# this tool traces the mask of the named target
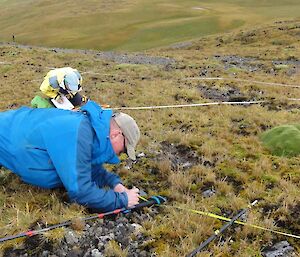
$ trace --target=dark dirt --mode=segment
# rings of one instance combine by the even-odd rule
[[[199,85],[198,88],[201,93],[204,97],[215,101],[228,102],[228,101],[233,102],[250,101],[249,97],[246,96],[241,93],[239,89],[229,86],[228,85],[227,89],[221,90],[217,88],[212,87],[208,87],[205,85]]]
[[[260,63],[258,59],[253,57],[243,57],[234,55],[230,55],[228,56],[215,56],[214,58],[221,61],[224,65],[224,69],[227,70],[234,68],[241,69],[249,72],[253,72],[261,70],[264,68],[264,64]]]
[[[231,131],[235,134],[242,136],[248,136],[252,134],[256,134],[258,132],[254,130],[256,129],[256,128],[248,122],[242,118],[240,119],[232,119],[233,127],[232,125]]]
[[[17,249],[15,248],[7,248],[4,252],[4,257],[23,257],[27,256],[60,257],[82,256],[87,257],[102,257],[106,256],[109,246],[109,242],[113,241],[123,250],[127,249],[128,251],[127,257],[150,256],[157,256],[145,242],[153,240],[143,233],[141,223],[148,220],[152,220],[152,216],[156,215],[158,211],[154,208],[151,208],[147,214],[136,212],[131,213],[114,217],[107,218],[103,220],[93,221],[83,224],[82,231],[78,231],[74,230],[70,227],[65,229],[65,235],[61,243],[55,243],[40,235],[27,238],[24,242],[23,246]]]
[[[271,101],[267,103],[262,103],[262,106],[267,108],[269,112],[270,111],[274,111],[278,112],[283,110],[292,111],[296,109],[300,109],[300,105],[299,104],[295,104],[286,102],[271,102]]]
[[[287,214],[284,220],[280,217],[275,218],[276,223],[278,226],[286,229],[292,233],[298,235],[300,234],[300,215],[299,217],[300,209],[300,202],[299,202],[294,205],[289,206],[289,210],[290,210],[289,214]]]
[[[233,69],[242,70],[248,72],[259,72],[263,71],[274,75],[278,75],[279,71],[283,71],[285,73],[289,76],[295,75],[299,72],[300,68],[300,60],[291,57],[291,58],[285,60],[281,60],[265,61],[261,60],[257,57],[245,57],[233,55],[223,56],[216,55],[214,58],[222,62],[224,70],[235,70]],[[203,70],[201,76],[207,76],[206,74],[207,72],[203,73]]]
[[[199,156],[195,150],[188,146],[183,145],[181,144],[177,145],[166,141],[161,142],[161,152],[157,157],[158,160],[164,160],[166,159],[170,161],[171,166],[172,170],[176,170],[181,169],[185,170],[190,168],[196,165],[201,165],[210,167],[214,167],[215,165],[215,161],[211,161],[207,159],[204,158],[204,156]]]

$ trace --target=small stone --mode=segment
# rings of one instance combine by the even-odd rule
[[[49,255],[49,251],[45,250],[47,251],[43,251],[41,256],[44,257],[48,257]]]
[[[205,190],[203,193],[202,191],[202,195],[204,198],[208,198],[214,195],[216,194],[214,193],[216,193],[214,189],[209,189]]]
[[[68,244],[72,245],[78,243],[78,237],[75,232],[74,232],[70,230],[68,231],[67,231],[65,235],[65,239],[67,243]]]
[[[146,156],[145,153],[142,152],[138,154],[137,157],[137,158],[141,158]]]
[[[107,224],[107,228],[109,229],[113,229],[115,227],[115,223],[113,221],[109,221]]]
[[[287,257],[292,256],[294,249],[287,241],[281,241],[272,246],[268,249],[262,252],[262,255],[265,257]]]
[[[91,252],[91,256],[94,257],[104,257],[104,255],[97,249],[93,249]]]
[[[148,195],[144,190],[140,189],[139,191],[139,195],[142,197],[146,197]]]
[[[134,230],[133,234],[136,236],[142,233],[143,228],[140,224],[134,223],[130,225],[134,228]]]
[[[188,169],[192,167],[193,165],[194,164],[190,162],[186,162],[182,164],[182,168],[184,169]]]
[[[148,255],[146,251],[144,250],[139,253],[139,257],[147,257]]]
[[[97,246],[98,249],[103,250],[104,250],[105,246],[105,242],[104,244],[102,241],[100,241]]]

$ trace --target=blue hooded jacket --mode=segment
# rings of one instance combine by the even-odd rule
[[[0,164],[19,175],[24,182],[46,188],[65,187],[71,201],[104,211],[108,211],[128,206],[127,193],[117,193],[112,190],[106,190],[101,188],[107,186],[112,189],[121,181],[118,176],[105,170],[102,165],[106,163],[114,164],[119,162],[110,142],[109,134],[112,111],[103,109],[93,101],[89,102],[81,108],[83,112],[76,112],[54,108],[46,109],[33,109],[26,107],[15,110],[0,113]]]

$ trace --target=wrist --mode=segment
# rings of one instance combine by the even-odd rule
[[[120,183],[118,184],[114,187],[114,191],[117,192],[122,192],[126,191],[126,188]]]

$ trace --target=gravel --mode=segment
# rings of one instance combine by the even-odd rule
[[[65,229],[65,234],[63,240],[59,243],[53,243],[46,238],[40,235],[25,239],[24,245],[18,248],[14,247],[5,249],[3,257],[10,257],[14,256],[23,257],[30,256],[55,257],[74,257],[78,256],[93,257],[102,257],[107,256],[106,253],[109,248],[109,242],[112,242],[119,247],[122,251],[127,252],[127,257],[133,257],[142,256],[146,257],[155,256],[155,254],[148,243],[146,252],[145,247],[145,242],[150,242],[154,239],[145,235],[142,222],[152,220],[153,216],[157,213],[154,207],[152,212],[149,208],[149,212],[147,214],[135,212],[123,215],[123,214],[117,217],[113,216],[103,220],[91,221],[85,224],[82,231],[75,231],[70,227]],[[43,243],[47,240],[47,244]]]

